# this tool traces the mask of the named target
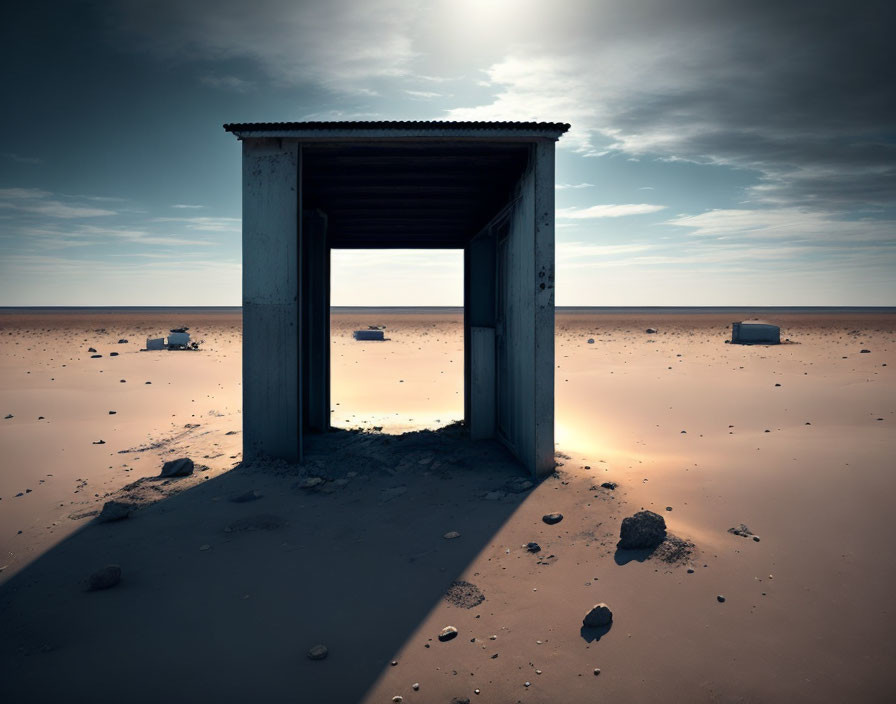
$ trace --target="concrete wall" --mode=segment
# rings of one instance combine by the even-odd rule
[[[281,143],[277,140],[245,140],[243,144],[243,413],[244,455],[246,459],[267,455],[298,462],[301,458],[299,348],[299,277],[300,147],[295,143]]]
[[[505,226],[496,227],[496,399],[498,435],[535,476],[551,473],[554,466],[554,143],[546,142],[533,145],[530,165],[519,181]]]

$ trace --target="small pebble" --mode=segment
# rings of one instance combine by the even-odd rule
[[[318,644],[311,647],[307,653],[307,658],[314,660],[320,660],[325,659],[328,655],[328,648],[322,644]]]
[[[601,669],[599,668],[595,668],[593,672],[595,676],[596,676],[600,675],[601,671]]]
[[[458,635],[458,630],[453,626],[447,626],[442,629],[438,636],[438,639],[443,642],[449,641],[454,638]]]
[[[722,595],[717,595],[717,601],[720,603],[724,603],[726,600],[726,598]]]

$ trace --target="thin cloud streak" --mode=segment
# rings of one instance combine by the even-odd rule
[[[654,213],[666,208],[666,206],[653,204],[643,204],[617,204],[596,205],[585,208],[568,207],[556,210],[556,218],[561,219],[570,219],[574,220],[587,219],[613,218]]]

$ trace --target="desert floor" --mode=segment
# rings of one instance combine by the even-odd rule
[[[773,318],[790,344],[759,346],[726,345],[732,314],[557,314],[556,361],[557,473],[532,486],[499,444],[469,441],[453,421],[462,417],[462,328],[459,314],[342,314],[332,317],[333,426],[349,429],[311,438],[304,465],[241,463],[239,312],[4,312],[0,316],[0,697],[5,702],[95,701],[338,702],[594,702],[890,702],[896,685],[896,620],[889,599],[896,580],[896,557],[890,529],[896,467],[896,314],[780,314]],[[616,550],[621,520],[644,507],[662,514],[678,543],[650,554]],[[141,352],[145,340],[183,323],[202,344],[199,352]],[[111,590],[87,591],[86,578],[110,562],[121,566],[122,580]],[[582,628],[582,616],[597,601],[611,606],[613,625],[600,631]],[[196,472],[185,478],[157,478],[165,460],[192,457]],[[134,506],[128,519],[100,524],[96,514],[109,499]],[[355,342],[351,330],[385,324],[388,342]],[[305,655],[316,643],[328,646],[328,658],[314,661]],[[446,643],[436,637],[449,624],[459,633]],[[759,540],[727,531],[745,523]],[[549,526],[541,517],[561,512],[564,520]]]

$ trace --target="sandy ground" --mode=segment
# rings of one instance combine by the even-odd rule
[[[451,421],[462,415],[462,341],[459,315],[336,316],[333,320],[333,425],[399,432],[426,427],[440,430],[393,435],[342,431],[312,439],[304,466],[241,464],[239,315],[202,312],[173,320],[166,314],[2,314],[0,329],[0,695],[7,702],[85,701],[115,696],[134,701],[390,702],[398,695],[406,702],[568,702],[660,700],[674,702],[889,702],[896,683],[893,610],[888,599],[896,574],[896,559],[886,527],[894,492],[896,315],[780,315],[774,320],[793,344],[748,347],[724,344],[732,315],[557,315],[557,473],[532,488],[498,444],[469,442]],[[663,514],[670,532],[695,546],[679,560],[616,549],[621,519],[644,507]],[[144,339],[180,323],[205,342],[200,352],[139,352]],[[122,582],[111,590],[87,592],[84,580],[108,562],[122,565]],[[582,630],[582,616],[596,602],[607,602],[615,615],[610,629]],[[192,477],[157,479],[162,462],[182,455],[197,462]],[[98,524],[95,513],[111,498],[136,507],[128,520]],[[350,330],[385,323],[388,343],[354,343]],[[310,661],[305,652],[319,642],[330,649],[326,660]],[[727,532],[743,522],[760,541]],[[449,624],[460,634],[446,643],[436,637]],[[550,526],[541,517],[556,510],[565,518]]]

